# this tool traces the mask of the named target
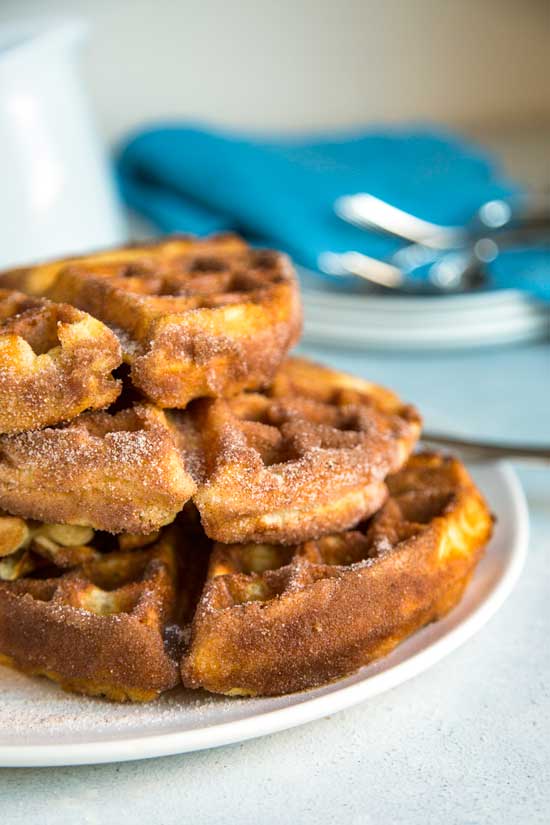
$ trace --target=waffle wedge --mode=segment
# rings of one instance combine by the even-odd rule
[[[120,382],[113,378],[112,373],[122,362],[121,348],[116,336],[102,323],[89,315],[70,306],[30,297],[16,291],[0,289],[0,434],[38,428],[72,419],[86,409],[98,409],[106,407],[120,394]]]
[[[0,662],[32,675],[45,676],[61,684],[65,689],[92,695],[102,695],[114,700],[148,701],[179,682],[175,657],[170,650],[172,623],[177,612],[177,585],[178,571],[175,530],[170,527],[154,545],[131,551],[100,554],[92,549],[93,556],[68,570],[55,570],[51,577],[27,575],[17,580],[0,582]]]
[[[231,399],[202,399],[192,404],[189,413],[202,440],[204,457],[204,480],[194,497],[207,536],[226,543],[252,541],[291,544],[351,526],[376,511],[388,496],[384,478],[402,468],[419,436],[421,423],[415,408],[405,405],[391,392],[371,383],[298,358],[289,358],[277,372],[271,386],[262,393],[243,393]]]
[[[387,481],[391,495],[380,511],[369,521],[355,529],[289,548],[262,544],[216,545],[212,554],[208,579],[194,618],[190,646],[181,664],[184,685],[230,695],[272,695],[306,689],[343,676],[386,654],[411,633],[448,612],[459,601],[492,531],[492,519],[484,501],[460,461],[433,454],[423,454],[412,457],[406,467]]]
[[[233,394],[243,389],[259,387],[269,381],[287,351],[297,340],[301,327],[301,309],[297,284],[290,261],[282,254],[265,250],[252,250],[236,236],[218,236],[208,239],[174,238],[144,246],[135,246],[9,272],[0,276],[0,286],[16,285],[25,292],[65,301],[88,312],[108,325],[117,333],[122,344],[125,361],[130,365],[132,382],[150,399],[162,407],[184,408],[192,398]]]
[[[137,404],[117,412],[86,412],[67,424],[40,430],[0,436],[0,507],[13,514],[38,521],[87,526],[101,530],[147,534],[172,521],[195,490],[196,485],[187,468],[183,431],[176,427],[171,416],[149,404]]]

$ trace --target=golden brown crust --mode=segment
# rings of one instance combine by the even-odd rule
[[[368,382],[297,358],[288,358],[278,371],[271,386],[263,393],[244,393],[232,399],[199,400],[190,407],[189,413],[202,440],[205,461],[204,480],[194,497],[207,535],[221,542],[264,541],[289,544],[347,528],[376,511],[386,498],[385,477],[404,465],[419,436],[421,423],[417,410],[404,404],[391,392]]]
[[[195,608],[209,548],[190,509],[159,537],[122,536],[105,546],[104,534],[93,535],[88,528],[38,524],[0,514],[0,565],[15,560],[8,581],[0,582],[0,661],[28,673],[48,676],[67,689],[122,700],[145,701],[178,682],[173,660],[180,654],[184,638],[177,628],[193,619],[191,642],[181,666],[185,685],[233,695],[278,694],[315,686],[347,674],[387,652],[416,629],[446,613],[459,600],[491,532],[491,517],[483,500],[461,463],[453,459],[426,454],[413,457],[401,472],[387,480],[391,496],[377,515],[359,528],[290,547],[263,544],[215,545],[203,594]],[[181,584],[176,590],[176,556],[182,568]],[[134,549],[121,552],[110,548],[117,545]]]
[[[107,324],[119,335],[126,360],[131,366],[132,381],[152,400],[162,407],[184,407],[194,397],[231,395],[247,388],[256,388],[268,382],[287,351],[298,339],[301,328],[301,307],[296,278],[288,258],[280,253],[266,250],[252,250],[239,237],[227,235],[207,239],[173,238],[153,244],[118,249],[79,259],[69,259],[0,275],[0,286],[18,284],[24,291],[65,301],[87,311]]]
[[[115,700],[148,701],[179,682],[176,664],[166,645],[177,604],[177,557],[175,532],[168,530],[154,547],[128,552],[111,552],[51,579],[25,578],[17,581],[0,583],[0,661],[29,674],[43,675],[58,682],[66,689],[93,695],[103,695]]]
[[[181,430],[175,428],[167,414],[148,404],[139,405],[114,413],[102,412],[84,413],[67,425],[0,437],[0,507],[13,514],[42,521],[90,526],[99,530],[147,534],[172,521],[197,488],[186,466]]]
[[[0,433],[14,432],[43,427],[71,419],[87,409],[98,409],[106,407],[116,399],[120,392],[120,382],[113,378],[112,373],[122,362],[121,348],[116,336],[101,322],[81,311],[65,304],[55,304],[42,299],[32,298],[15,291],[0,289]]]
[[[208,581],[194,618],[190,647],[181,665],[184,685],[234,695],[271,695],[295,691],[319,685],[347,674],[385,654],[415,630],[447,613],[459,600],[492,531],[492,520],[484,500],[461,463],[454,459],[426,454],[412,457],[406,468],[388,481],[391,496],[373,520],[356,530],[329,536],[292,548],[263,545],[217,545],[213,552]]]

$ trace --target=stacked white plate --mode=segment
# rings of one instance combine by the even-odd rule
[[[305,317],[304,337],[309,343],[399,350],[446,349],[469,348],[550,339],[550,307],[516,290],[490,291],[466,294],[422,297],[376,293],[339,288],[304,270],[301,274]]]

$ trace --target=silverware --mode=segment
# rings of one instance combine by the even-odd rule
[[[334,210],[339,217],[357,226],[387,233],[395,237],[436,250],[448,250],[458,248],[491,232],[496,231],[513,224],[550,226],[550,197],[544,192],[537,193],[533,192],[527,195],[521,194],[488,201],[482,205],[464,226],[446,226],[430,222],[420,218],[368,193],[341,196],[334,202]]]
[[[550,445],[537,445],[529,446],[521,444],[487,441],[467,438],[459,438],[442,433],[428,431],[422,434],[422,443],[453,449],[462,454],[465,459],[472,461],[492,461],[506,459],[522,462],[550,465]]]
[[[359,227],[383,231],[397,237],[435,249],[448,249],[459,245],[463,242],[465,233],[463,228],[456,226],[446,227],[423,220],[368,193],[357,193],[359,194],[342,196],[335,201],[334,210],[339,217]]]
[[[380,287],[416,294],[436,294],[467,291],[482,286],[488,279],[486,265],[496,259],[502,250],[518,244],[550,239],[550,197],[544,193],[493,200],[483,204],[465,227],[445,227],[421,219],[369,194],[363,193],[339,198],[333,207],[340,217],[358,226],[384,232],[411,242],[385,261],[354,251],[342,253],[323,253],[319,258],[318,265],[322,272],[337,276],[356,276]],[[421,267],[427,268],[422,278],[415,278],[413,273]]]
[[[387,262],[356,251],[340,253],[325,252],[319,256],[318,266],[321,271],[332,276],[349,277],[360,277],[372,285],[411,294],[437,295],[445,293],[466,291],[482,285],[486,278],[484,267],[485,263],[473,249],[458,250],[435,255],[433,249],[414,244],[397,251]],[[428,266],[426,274],[422,279],[415,279],[411,274],[421,266]]]

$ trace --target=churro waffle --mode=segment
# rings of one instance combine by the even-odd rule
[[[0,354],[0,661],[30,674],[43,674],[70,690],[122,700],[148,701],[178,683],[230,695],[274,695],[312,687],[342,676],[383,655],[414,631],[443,615],[458,602],[491,533],[492,520],[483,499],[460,462],[434,454],[410,455],[420,435],[421,416],[387,389],[302,359],[284,357],[300,335],[301,311],[296,278],[285,255],[251,248],[234,235],[207,239],[177,238],[11,271],[0,278]]]
[[[192,399],[197,397],[230,395],[246,388],[257,388],[269,381],[288,349],[297,341],[301,327],[301,309],[297,284],[292,267],[285,255],[272,251],[251,249],[237,236],[219,236],[208,239],[175,238],[148,245],[131,247],[5,273],[0,278],[0,285],[17,287],[30,294],[66,301],[106,323],[119,335],[126,361],[130,364],[132,382],[150,399],[161,406],[183,408]]]
[[[349,527],[376,511],[386,499],[385,478],[405,463],[420,433],[420,417],[414,408],[405,405],[391,392],[371,383],[298,358],[289,358],[278,371],[271,386],[264,393],[243,393],[231,399],[201,399],[192,405],[189,412],[202,439],[205,459],[204,478],[194,498],[207,535],[221,542],[263,541],[290,544]]]
[[[132,407],[115,412],[87,412],[65,425],[0,437],[0,507],[13,514],[41,521],[82,525],[113,532],[148,533],[172,521],[197,487],[186,466],[185,432],[174,425],[173,416],[148,404],[137,404]]]
[[[73,418],[86,409],[106,408],[120,394],[120,382],[113,378],[112,371],[122,363],[121,347],[114,334],[102,323],[86,313],[65,304],[55,304],[42,299],[33,298],[16,291],[0,289],[0,434],[43,427]]]
[[[0,582],[0,662],[30,674],[47,676],[67,689],[93,695],[103,695],[115,700],[148,701],[179,682],[176,660],[179,636],[172,625],[177,613],[177,584],[178,570],[175,528],[169,528],[155,544],[139,549],[101,554],[90,548],[90,557],[67,570],[54,569],[51,576],[27,576],[14,581]]]
[[[193,622],[191,642],[181,668],[185,686],[232,695],[271,695],[305,689],[348,674],[388,652],[411,633],[448,612],[459,601],[492,530],[492,519],[482,498],[460,461],[433,454],[414,456],[402,471],[388,480],[390,497],[374,518],[353,531],[327,536],[291,548],[262,544],[216,545],[212,554],[208,579]]]

